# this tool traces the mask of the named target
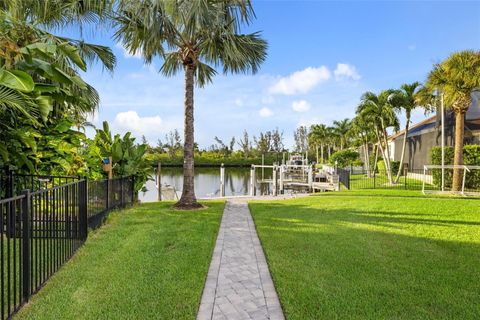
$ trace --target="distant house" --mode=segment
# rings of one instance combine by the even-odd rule
[[[441,129],[440,112],[438,114],[410,126],[405,153],[404,165],[410,169],[422,169],[424,165],[431,164],[430,151],[434,146],[441,146]],[[480,144],[480,105],[478,95],[473,104],[469,109],[465,116],[465,134],[464,144]],[[391,159],[400,162],[404,137],[404,130],[395,133],[389,137],[389,144]],[[454,146],[455,122],[455,116],[452,111],[447,111],[445,117],[445,146]]]

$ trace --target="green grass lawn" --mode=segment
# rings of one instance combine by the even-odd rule
[[[17,315],[15,319],[195,319],[201,296],[223,209],[223,202],[208,202],[209,208],[191,212],[176,211],[171,208],[172,203],[165,202],[140,205],[131,209],[116,212],[111,214],[106,225],[89,235],[87,242],[65,266],[55,275],[46,284]]]
[[[480,319],[480,200],[445,197],[422,197],[418,191],[365,190],[324,194],[306,198],[273,202],[255,202],[250,204],[256,225],[283,308],[287,319]]]

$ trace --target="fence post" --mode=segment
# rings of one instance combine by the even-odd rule
[[[407,189],[407,172],[408,172],[407,168],[404,167],[404,181],[405,189]]]
[[[350,190],[350,176],[353,171],[351,172],[349,172],[347,176],[347,185],[348,185],[347,189]]]
[[[136,199],[135,194],[135,177],[133,174],[131,177],[131,193],[132,193],[131,198],[131,202],[132,206],[134,204]]]
[[[67,240],[72,238],[71,229],[71,213],[69,209],[70,205],[69,201],[70,196],[69,195],[71,186],[66,186],[68,187],[63,188],[65,193],[64,196],[64,200],[65,220],[65,228],[66,236]]]
[[[106,210],[108,210],[110,205],[110,199],[109,201],[110,197],[110,180],[108,179],[106,180],[104,180],[106,184]]]
[[[124,207],[125,206],[124,199],[124,181],[125,181],[124,177],[121,177],[120,180],[120,203],[121,207]]]
[[[79,202],[79,219],[80,235],[80,239],[82,240],[86,240],[88,231],[88,221],[87,212],[88,206],[87,208],[88,190],[87,186],[88,184],[86,179],[84,180],[79,182],[78,196]]]
[[[10,198],[14,196],[14,182],[13,171],[8,168],[7,166],[6,171],[6,198]],[[9,238],[12,237],[16,237],[13,233],[13,224],[15,220],[15,216],[14,207],[10,206],[8,213],[7,211],[6,224],[6,233]]]
[[[31,197],[30,194],[30,190],[25,190],[21,193],[25,196],[22,203],[22,261],[23,263],[22,268],[23,286],[22,291],[24,300],[27,301],[29,300],[30,292],[30,236],[30,226],[29,219],[30,201]]]
[[[373,189],[376,189],[376,174],[374,170],[373,178],[374,184]]]

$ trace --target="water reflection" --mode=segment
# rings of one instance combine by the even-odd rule
[[[216,197],[220,196],[220,168],[195,168],[195,190],[196,196],[200,198],[211,197]],[[250,168],[225,168],[225,196],[249,195],[250,173]],[[172,185],[180,194],[183,186],[183,168],[162,168],[162,185]],[[148,181],[146,184],[147,192],[140,192],[139,197],[140,201],[145,202],[157,201],[157,189],[155,185],[155,181]],[[257,194],[269,194],[271,191],[269,185],[264,183],[256,183]],[[266,179],[271,179],[273,171],[265,169],[263,176]],[[256,175],[258,180],[262,178],[262,174],[261,170],[257,170]],[[154,174],[152,171],[152,178],[154,178]]]

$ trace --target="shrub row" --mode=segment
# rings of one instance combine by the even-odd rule
[[[463,149],[463,161],[465,165],[480,166],[480,145],[465,145]],[[480,170],[474,170],[466,175],[465,187],[471,189],[476,189],[480,188]],[[431,151],[431,163],[435,165],[441,165],[441,147],[434,147]],[[454,160],[454,147],[445,147],[445,165],[452,165]],[[434,184],[438,186],[441,185],[441,169],[434,169],[432,172]],[[452,184],[453,170],[445,170],[445,186],[450,188]]]

